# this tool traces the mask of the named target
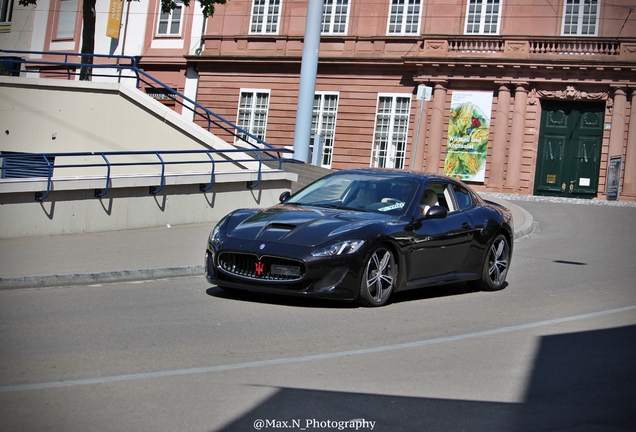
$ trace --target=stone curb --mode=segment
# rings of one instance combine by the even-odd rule
[[[92,285],[119,282],[129,282],[180,277],[200,276],[204,275],[204,269],[202,265],[190,266],[145,269],[83,273],[51,275],[0,277],[0,290],[5,290],[29,288],[44,288],[61,286]]]
[[[517,206],[514,204],[508,202],[509,205],[513,206],[520,212],[524,215],[525,219],[524,223],[519,227],[515,229],[514,234],[514,239],[518,239],[525,236],[530,234],[534,231],[535,227],[534,220],[531,214],[521,207]]]

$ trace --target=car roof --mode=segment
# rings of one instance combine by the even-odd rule
[[[395,178],[416,179],[421,181],[426,179],[433,180],[441,180],[462,183],[450,177],[434,173],[418,171],[386,168],[356,168],[354,169],[348,169],[339,171],[333,174],[342,175],[350,173],[359,174],[365,174],[385,177],[390,178]]]

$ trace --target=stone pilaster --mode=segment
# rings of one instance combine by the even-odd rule
[[[435,83],[433,91],[433,100],[430,118],[430,132],[426,151],[425,170],[431,172],[438,173],[440,169],[441,151],[443,135],[443,129],[447,88],[447,81],[441,81]]]
[[[512,120],[507,172],[505,184],[507,188],[515,189],[519,188],[523,147],[525,133],[526,105],[528,94],[527,83],[515,83],[516,86],[515,90],[513,116]]]
[[[509,84],[501,83],[498,90],[497,99],[497,103],[494,126],[492,145],[490,153],[490,165],[488,179],[489,185],[499,188],[503,187],[504,172],[504,168],[506,157],[506,150],[508,127],[510,111],[510,91]]]

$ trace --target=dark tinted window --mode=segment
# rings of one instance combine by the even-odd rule
[[[472,199],[469,192],[464,188],[458,185],[453,185],[457,202],[458,202],[459,209],[463,210],[468,208],[472,206]]]

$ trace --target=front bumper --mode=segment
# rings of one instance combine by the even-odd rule
[[[295,259],[304,263],[305,269],[303,276],[299,279],[290,281],[265,279],[234,274],[225,270],[219,265],[218,258],[220,252],[249,254],[251,248],[239,247],[229,249],[227,243],[219,249],[209,241],[205,256],[205,267],[206,277],[209,282],[223,288],[230,288],[276,294],[322,298],[349,301],[357,299],[359,293],[358,274],[360,267],[360,261],[357,254],[332,257],[314,257],[304,248],[285,247],[287,254],[277,254],[275,250],[270,250],[267,255],[288,259]]]

